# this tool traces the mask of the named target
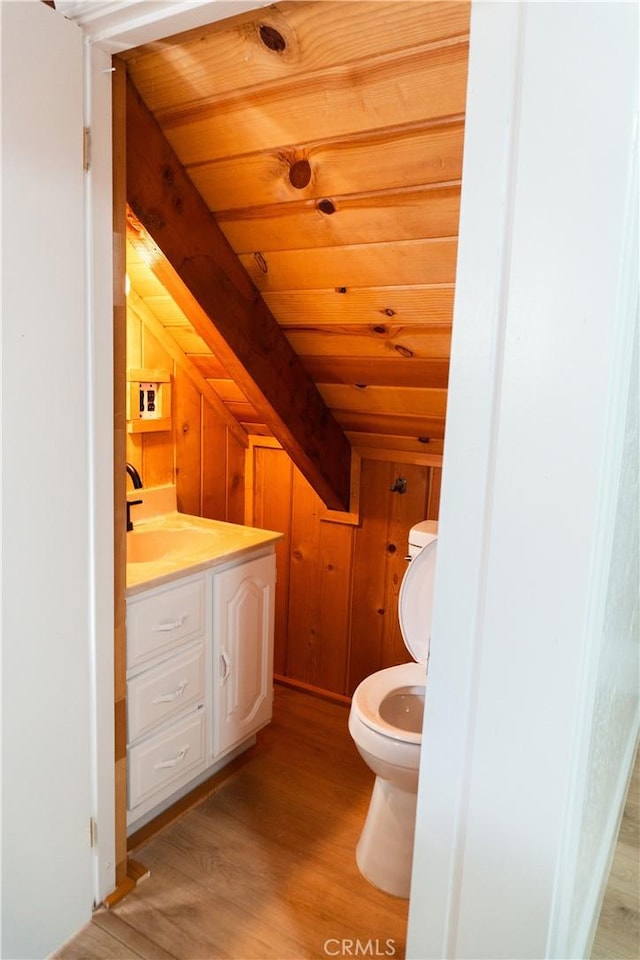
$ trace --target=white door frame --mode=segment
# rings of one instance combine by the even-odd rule
[[[625,404],[631,354],[626,350],[638,312],[618,306],[625,268],[637,278],[634,245],[625,235],[634,171],[631,158],[637,119],[637,5],[598,3],[481,3],[473,5],[460,234],[433,630],[421,768],[407,956],[413,958],[527,958],[584,956],[598,903],[590,897],[590,916],[558,919],[580,881],[577,858],[565,850],[565,837],[584,835],[584,792],[577,790],[576,756],[590,739],[591,727],[585,727],[585,682],[599,653],[594,592],[609,589],[610,566],[599,572],[602,520],[615,515],[617,484],[608,482],[607,439],[612,410]],[[605,778],[612,816],[589,824],[591,848],[581,861],[602,882],[637,731],[637,708],[618,712],[616,736],[600,735],[600,757],[591,757],[591,779],[602,776],[602,744],[617,751]],[[633,628],[633,587],[627,594],[626,624]],[[625,424],[618,422],[616,443],[622,443]]]

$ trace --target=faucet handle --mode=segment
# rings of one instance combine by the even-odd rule
[[[139,505],[144,502],[140,499],[135,500],[126,500],[126,526],[127,532],[133,531],[133,523],[130,516],[130,512],[131,506],[135,505]]]

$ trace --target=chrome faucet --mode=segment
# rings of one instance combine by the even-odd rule
[[[141,478],[136,468],[131,463],[127,462],[126,467],[127,472],[131,478],[133,483],[134,489],[141,489],[143,486]],[[131,521],[130,512],[131,506],[142,504],[141,498],[136,500],[126,500],[126,528],[128,532],[133,530],[133,522]]]

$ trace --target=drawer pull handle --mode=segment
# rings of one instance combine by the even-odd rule
[[[160,761],[154,764],[154,769],[159,770],[174,767],[184,759],[189,749],[189,745],[182,747],[174,759],[165,761]]]
[[[183,680],[172,693],[156,697],[152,701],[153,704],[169,703],[174,701],[181,696],[188,684],[188,680]]]
[[[152,626],[152,632],[168,632],[181,627],[189,615],[185,614],[176,620],[157,624]]]
[[[230,672],[230,660],[224,648],[221,652],[221,659],[224,671],[221,677],[221,685],[224,685],[229,676]]]

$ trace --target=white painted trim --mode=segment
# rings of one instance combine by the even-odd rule
[[[575,905],[573,882],[577,871],[583,819],[575,815],[587,791],[594,731],[593,718],[599,680],[600,650],[615,527],[615,514],[618,498],[631,377],[640,378],[638,362],[638,317],[640,290],[638,271],[640,222],[638,117],[637,111],[630,150],[625,207],[627,214],[621,249],[620,283],[614,317],[616,333],[612,349],[611,375],[604,448],[601,465],[600,490],[585,644],[585,668],[577,707],[574,737],[576,744],[573,759],[567,807],[568,814],[558,861],[547,952],[548,957],[581,958],[590,955],[597,921],[616,842],[633,761],[637,747],[640,716],[637,712],[626,742],[623,760],[605,828],[602,832],[597,868],[593,872],[588,897],[583,901],[581,919],[577,930],[572,930],[572,909]]]
[[[115,786],[113,705],[114,701],[114,594],[113,499],[113,294],[112,193],[111,56],[84,39],[84,125],[91,130],[90,168],[85,173],[85,206],[87,301],[87,377],[89,386],[90,556],[91,627],[92,785],[92,815],[97,825],[97,845],[94,849],[93,872],[93,904],[99,904],[115,887]]]
[[[120,53],[137,46],[164,38],[268,5],[272,0],[128,0],[95,2],[91,0],[57,0],[56,9],[69,18],[80,24],[90,42],[113,54]]]
[[[596,625],[589,591],[603,588],[605,577],[594,568],[601,487],[598,481],[607,437],[606,404],[625,404],[625,383],[616,378],[615,311],[633,94],[629,86],[635,63],[633,6],[625,4],[473,4],[458,269],[429,682],[427,688],[407,950],[410,959],[567,956],[549,937],[563,830],[569,823],[580,834],[584,789],[569,797],[570,765],[580,744],[577,732],[582,675],[588,667],[585,637]],[[616,731],[616,756],[607,769],[606,802],[618,803],[630,753],[626,715]],[[603,872],[605,858],[597,856],[593,822],[581,863]],[[564,890],[584,888],[585,875],[565,863]],[[594,896],[586,892],[582,932],[595,922]],[[599,816],[594,828],[612,836],[616,816]],[[631,630],[633,602],[623,628]],[[608,738],[600,736],[600,752],[607,752]],[[600,766],[591,762],[592,784]]]
[[[439,683],[438,637],[456,637],[459,685],[437,729],[431,728],[432,712],[425,710],[424,742],[440,744],[451,761],[434,767],[433,746],[422,753],[407,951],[409,960],[454,956],[465,838],[465,824],[472,759],[472,738],[482,646],[482,623],[486,589],[485,572],[492,504],[504,332],[513,203],[512,172],[515,164],[519,87],[520,46],[525,9],[523,5],[482,3],[472,6],[471,39],[460,230],[445,449],[439,529],[439,554],[430,669],[430,686]],[[460,585],[455,621],[444,620],[439,586],[447,564],[458,570]],[[427,847],[425,831],[431,829],[437,820],[438,844]],[[465,542],[464,559],[456,552],[455,543]],[[490,159],[482,144],[495,144]]]

